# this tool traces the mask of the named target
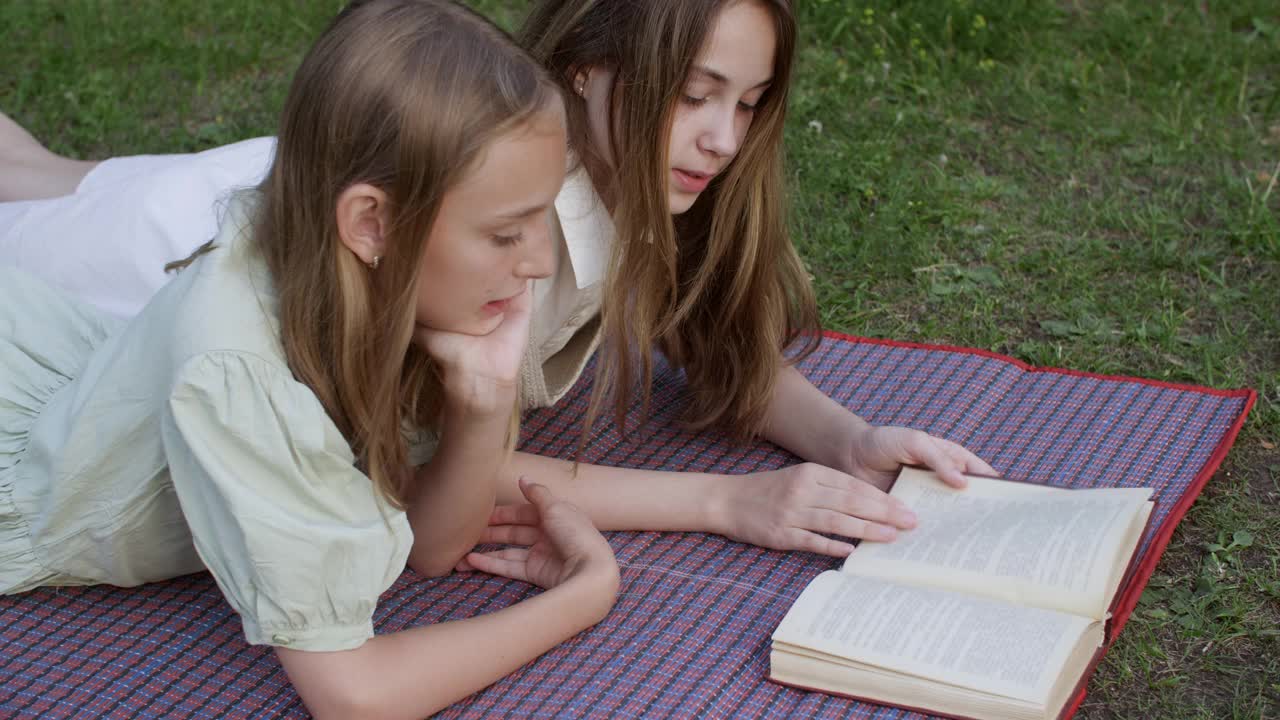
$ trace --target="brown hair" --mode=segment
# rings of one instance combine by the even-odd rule
[[[796,35],[790,0],[544,0],[535,7],[518,38],[566,90],[578,70],[601,65],[617,72],[611,98],[615,128],[609,149],[617,165],[608,170],[599,151],[591,148],[584,102],[568,102],[569,137],[602,196],[611,201],[618,236],[601,312],[604,336],[591,415],[607,394],[613,394],[617,423],[622,427],[634,385],[639,385],[645,415],[648,409],[655,346],[686,373],[692,396],[684,418],[694,429],[720,424],[741,440],[760,432],[780,367],[814,350],[820,338],[818,313],[809,279],[787,232],[784,202],[782,135]],[[685,214],[673,218],[667,205],[668,139],[674,113],[694,63],[721,10],[738,1],[759,3],[773,17],[776,35],[773,81],[762,98],[738,154]]]
[[[380,492],[398,508],[407,506],[410,475],[406,429],[436,427],[441,403],[440,380],[427,354],[412,343],[418,266],[443,197],[479,160],[485,146],[560,100],[558,89],[541,67],[490,22],[471,11],[446,0],[358,0],[347,5],[312,46],[295,75],[281,116],[275,160],[260,188],[252,237],[267,264],[278,296],[281,340],[292,373],[313,391]],[[370,183],[388,194],[391,218],[385,254],[376,271],[365,266],[339,239],[335,208],[340,192],[357,183]]]

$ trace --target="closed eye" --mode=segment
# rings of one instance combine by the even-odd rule
[[[504,247],[514,245],[520,242],[523,238],[523,234],[518,232],[510,235],[496,234],[492,234],[491,239],[497,246]]]

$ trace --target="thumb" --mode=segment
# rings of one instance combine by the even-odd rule
[[[585,514],[571,503],[563,501],[556,497],[548,487],[521,477],[519,482],[521,490],[539,514],[539,526],[547,538],[563,552],[575,553],[585,551],[594,542],[607,544],[603,537]]]
[[[526,476],[521,476],[518,481],[519,486],[523,495],[534,507],[538,509],[540,514],[555,501],[555,497],[551,490],[544,485],[530,481]]]
[[[936,472],[939,478],[948,485],[955,488],[962,489],[966,487],[968,483],[957,461],[942,449],[939,442],[931,436],[922,433],[923,437],[917,436],[918,451],[914,453],[918,460]]]

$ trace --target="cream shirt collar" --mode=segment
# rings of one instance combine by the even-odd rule
[[[578,288],[582,289],[602,282],[606,274],[616,234],[615,226],[603,201],[595,190],[586,169],[571,158],[571,166],[577,166],[566,178],[554,204]]]

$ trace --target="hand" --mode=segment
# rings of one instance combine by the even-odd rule
[[[500,543],[520,546],[484,553],[470,552],[455,568],[460,571],[476,570],[531,583],[548,590],[572,583],[580,584],[598,603],[599,617],[603,617],[615,602],[619,581],[619,571],[611,547],[582,511],[572,504],[556,498],[546,486],[530,482],[522,477],[520,481],[520,489],[530,504],[497,506],[491,515],[490,524],[481,537],[480,543]]]
[[[898,530],[915,527],[916,516],[900,501],[867,482],[816,463],[804,463],[782,469],[726,478],[726,496],[721,503],[723,518],[721,533],[733,539],[777,550],[800,550],[840,557],[848,555],[855,547],[850,543],[825,537],[820,533],[885,542],[895,540]]]
[[[953,487],[962,488],[968,485],[962,473],[997,475],[991,466],[957,443],[930,435],[922,431],[903,427],[866,425],[854,435],[850,447],[847,464],[841,469],[882,489],[889,489],[902,464],[923,465],[935,471],[942,480]]]
[[[424,349],[442,368],[446,394],[473,408],[489,411],[509,408],[512,401],[528,340],[532,305],[532,292],[527,286],[525,291],[512,299],[497,328],[485,335],[478,336],[419,327],[415,329],[414,342]]]

